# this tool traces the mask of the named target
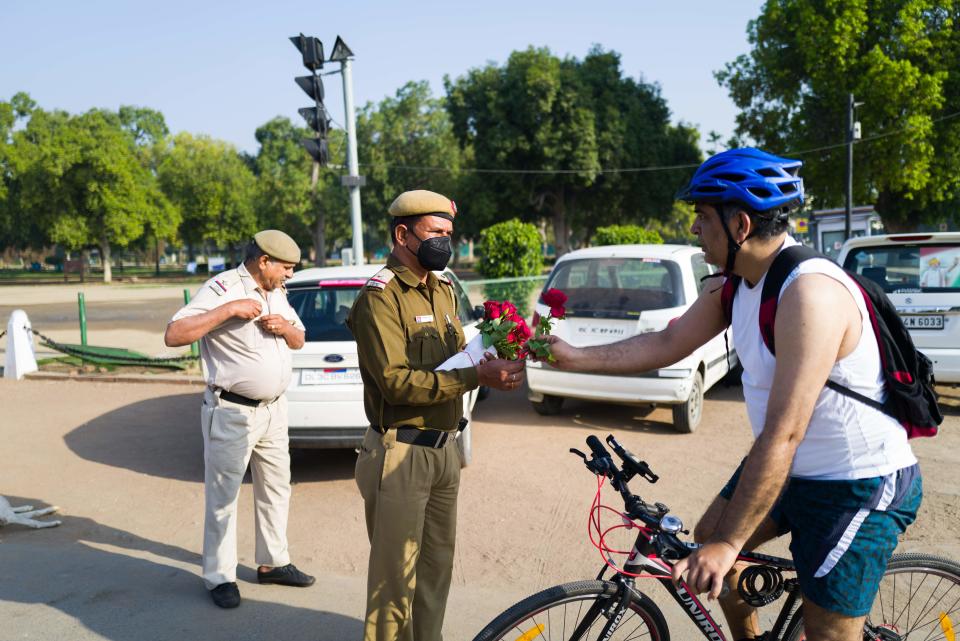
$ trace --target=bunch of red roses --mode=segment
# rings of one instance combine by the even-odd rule
[[[550,308],[549,314],[535,319],[535,335],[526,342],[526,352],[539,360],[546,360],[552,362],[554,359],[549,350],[549,343],[542,338],[552,333],[552,319],[564,319],[566,314],[565,305],[567,297],[562,291],[552,288],[542,294],[541,301]]]
[[[519,315],[515,306],[508,301],[485,301],[484,306],[484,318],[478,325],[484,348],[495,347],[500,358],[511,360],[517,360],[526,356],[525,345],[532,333],[525,320]]]

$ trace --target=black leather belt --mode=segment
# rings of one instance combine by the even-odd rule
[[[465,428],[468,423],[467,419],[461,419],[457,429],[450,431],[416,428],[418,427],[404,425],[393,428],[384,428],[381,426],[372,426],[372,428],[384,435],[387,429],[392,429],[396,431],[396,435],[397,441],[409,444],[438,449],[444,447],[449,440],[456,437],[457,434]]]
[[[257,407],[261,405],[266,405],[273,401],[263,401],[246,397],[242,395],[231,392],[225,390],[221,390],[219,396],[221,399],[251,407]]]

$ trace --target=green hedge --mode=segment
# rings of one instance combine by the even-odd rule
[[[593,245],[601,246],[606,245],[643,244],[663,244],[663,239],[657,231],[649,230],[637,225],[613,225],[597,228],[593,238]]]
[[[481,232],[479,246],[480,257],[477,266],[478,271],[485,279],[494,279],[533,276],[539,276],[543,268],[542,240],[536,226],[513,219],[492,226]],[[509,300],[515,304],[522,315],[527,316],[529,312],[529,301],[540,284],[536,282],[514,282],[508,283],[488,284],[484,289],[484,295],[487,300]]]

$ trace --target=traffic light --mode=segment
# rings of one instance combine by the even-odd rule
[[[302,139],[301,143],[313,159],[321,165],[326,165],[329,160],[328,147],[326,137],[329,130],[330,119],[323,103],[324,97],[324,89],[321,77],[317,74],[317,70],[322,68],[324,60],[323,45],[319,39],[306,36],[302,34],[289,38],[301,53],[304,66],[311,71],[311,75],[296,77],[295,80],[298,85],[310,98],[314,100],[315,106],[302,108],[298,110],[300,114],[306,121],[308,126],[316,132],[316,137]]]

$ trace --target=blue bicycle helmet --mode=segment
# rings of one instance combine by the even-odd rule
[[[756,212],[762,213],[770,210],[802,204],[804,196],[803,181],[797,174],[803,162],[773,155],[755,148],[730,149],[712,156],[699,167],[687,186],[677,194],[677,199],[689,202],[699,201],[710,203],[739,203]]]

